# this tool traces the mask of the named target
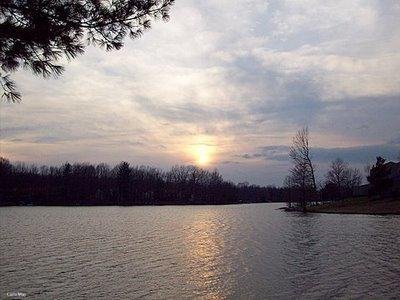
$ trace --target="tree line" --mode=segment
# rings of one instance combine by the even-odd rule
[[[264,187],[246,184],[236,184],[224,180],[217,170],[210,171],[193,166],[174,166],[168,171],[146,166],[133,166],[126,162],[122,162],[113,167],[103,163],[95,165],[87,163],[66,163],[60,166],[40,166],[21,163],[12,163],[4,158],[0,158],[0,205],[123,205],[172,205],[195,204],[224,204],[270,202],[282,202],[284,192],[282,188],[270,187]]]

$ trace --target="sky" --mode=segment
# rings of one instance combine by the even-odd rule
[[[122,50],[109,52],[88,46],[84,55],[65,63],[66,71],[60,78],[43,80],[23,70],[13,75],[24,98],[21,104],[0,103],[1,155],[13,161],[55,164],[66,162],[106,162],[112,165],[124,160],[134,165],[149,165],[167,169],[176,164],[193,164],[210,169],[217,168],[226,180],[264,185],[281,185],[289,170],[288,147],[295,132],[303,126],[309,126],[313,158],[321,181],[330,161],[338,157],[363,170],[365,165],[374,163],[375,157],[381,155],[390,160],[397,160],[400,155],[400,2],[396,0],[328,1],[305,0],[287,1],[178,0],[172,8],[170,22],[157,21],[140,39],[127,40]]]

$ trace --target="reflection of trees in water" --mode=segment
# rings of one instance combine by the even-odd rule
[[[383,292],[391,294],[387,287],[392,287],[397,280],[399,272],[398,262],[399,258],[398,250],[399,246],[396,230],[398,224],[385,217],[348,215],[300,214],[290,214],[282,241],[282,254],[286,267],[287,289],[291,289],[290,293],[304,297],[359,297],[367,295],[378,295]]]
[[[319,278],[324,271],[323,260],[323,250],[321,246],[321,240],[322,234],[319,219],[319,215],[301,214],[292,214],[289,219],[286,238],[282,238],[282,248],[284,259],[284,263],[287,264],[286,271],[288,271],[287,278],[289,286],[287,288],[294,290],[293,294],[299,295],[312,291],[313,288],[317,288]]]

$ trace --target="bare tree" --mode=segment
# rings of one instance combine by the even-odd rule
[[[352,190],[354,189],[354,187],[360,186],[362,181],[362,175],[359,169],[355,168],[349,168],[349,169],[347,172],[348,176],[347,177],[346,187]]]
[[[293,207],[292,206],[292,200],[293,198],[292,193],[294,192],[295,188],[295,184],[292,176],[290,175],[289,175],[285,177],[284,182],[283,184],[286,190],[286,201],[288,205],[289,208]]]
[[[298,201],[300,205],[305,212],[306,208],[306,204],[309,199],[307,198],[316,192],[315,167],[311,159],[309,137],[309,132],[307,127],[304,127],[298,131],[294,137],[290,149],[289,155],[293,163],[293,167],[290,171],[290,179],[291,185],[301,192],[300,193]]]
[[[299,167],[305,172],[308,177],[308,181],[311,181],[312,189],[316,190],[315,169],[315,167],[311,159],[309,139],[309,133],[308,128],[309,127],[305,126],[297,132],[293,139],[289,154],[295,165]]]
[[[332,162],[328,171],[326,175],[326,183],[325,181],[326,186],[330,185],[336,192],[336,196],[340,197],[349,196],[352,194],[354,187],[359,186],[362,180],[362,176],[360,172],[357,168],[353,168],[349,167],[348,163],[344,162],[342,159],[338,158]]]
[[[326,182],[327,184],[331,183],[332,184],[340,191],[343,186],[344,188],[347,178],[347,174],[348,164],[343,161],[342,159],[338,158],[332,162],[328,171],[326,175]]]

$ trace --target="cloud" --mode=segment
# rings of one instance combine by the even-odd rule
[[[157,102],[147,98],[141,98],[136,101],[139,107],[139,110],[144,112],[147,116],[151,116],[156,119],[160,120],[164,120],[171,123],[199,123],[203,124],[206,122],[214,122],[223,119],[234,119],[240,117],[238,113],[234,110],[229,108],[225,109],[204,105],[194,102],[190,99],[185,103],[172,104],[163,102]]]
[[[373,145],[353,147],[335,148],[312,148],[311,152],[312,158],[315,163],[328,163],[338,158],[340,158],[348,162],[358,164],[366,164],[375,162],[376,156],[381,156],[388,160],[397,160],[400,153],[400,144],[395,144],[391,143],[389,144]],[[251,154],[247,153],[239,156],[244,159],[262,159],[276,161],[288,161],[289,151],[289,146],[278,145],[276,146],[269,146],[261,147],[257,153]]]
[[[85,54],[67,65],[65,74],[58,80],[42,80],[23,70],[14,76],[24,95],[24,103],[17,105],[0,103],[1,154],[16,160],[42,161],[87,160],[113,162],[120,160],[164,166],[193,162],[193,156],[188,149],[197,143],[210,144],[216,149],[213,167],[218,167],[227,179],[265,184],[279,184],[287,172],[288,164],[286,151],[296,130],[303,125],[309,125],[316,158],[323,163],[337,156],[358,163],[372,159],[379,154],[392,156],[399,141],[400,79],[398,72],[400,65],[400,6],[398,1],[347,0],[331,1],[303,0],[203,1],[181,0],[171,9],[171,19],[169,23],[158,22],[140,39],[128,41],[122,51],[106,52],[88,46]]]

